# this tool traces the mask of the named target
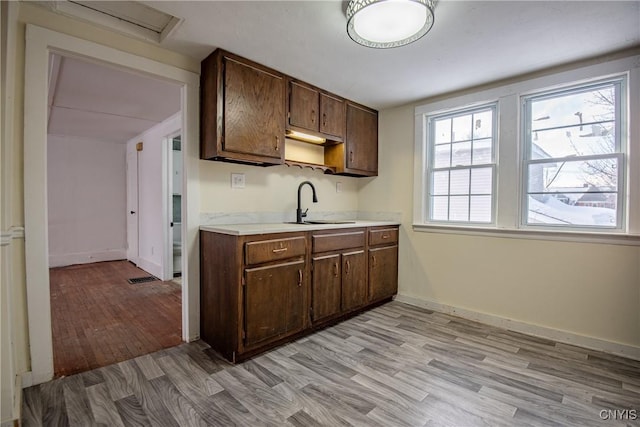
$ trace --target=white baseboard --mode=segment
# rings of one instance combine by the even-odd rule
[[[625,357],[636,360],[640,360],[640,347],[632,346],[582,335],[570,332],[532,324],[488,314],[460,308],[400,294],[394,300],[438,312],[452,315],[474,321],[522,333],[563,343],[574,345]]]
[[[145,271],[158,278],[163,278],[163,271],[162,266],[146,259],[139,257],[138,260],[137,267]]]
[[[102,251],[74,253],[66,254],[49,254],[49,268],[80,264],[84,264],[97,262],[122,260],[127,258],[126,249],[122,248],[123,249],[118,249]]]

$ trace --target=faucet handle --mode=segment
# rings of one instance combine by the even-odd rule
[[[301,217],[303,218],[307,216],[308,208],[302,213],[301,212]]]

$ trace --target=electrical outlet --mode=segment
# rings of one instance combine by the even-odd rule
[[[337,193],[341,193],[342,191],[342,184],[341,182],[337,182],[336,185],[336,191]]]
[[[231,188],[240,189],[245,188],[245,174],[243,173],[231,173]]]

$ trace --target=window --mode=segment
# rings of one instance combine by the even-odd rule
[[[428,130],[427,134],[428,156],[427,179],[428,183],[428,222],[484,223],[489,224],[494,222],[495,154],[495,119],[496,105],[492,104],[472,109],[459,110],[427,117]]]
[[[523,225],[536,226],[572,228],[622,228],[624,183],[624,146],[621,134],[623,80],[619,79],[537,94],[524,97],[523,127],[524,133],[523,196]]]

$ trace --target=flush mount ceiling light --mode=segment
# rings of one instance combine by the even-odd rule
[[[347,10],[347,32],[354,41],[362,45],[373,48],[390,48],[402,46],[413,42],[421,38],[431,29],[434,19],[434,8],[435,0],[350,0]]]

